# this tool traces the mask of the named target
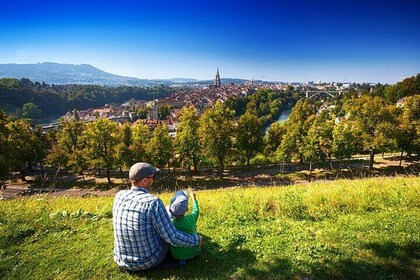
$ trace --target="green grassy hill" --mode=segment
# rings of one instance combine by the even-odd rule
[[[121,273],[112,260],[113,239],[112,226],[112,197],[70,198],[50,198],[43,196],[0,201],[0,279],[137,279],[143,277],[159,279],[163,278],[176,279],[185,278],[208,279],[420,279],[420,179],[416,177],[406,178],[384,178],[325,182],[285,187],[255,188],[237,188],[196,192],[202,210],[197,229],[204,237],[203,254],[180,269],[164,271],[154,271],[133,275]],[[171,194],[163,194],[159,197],[167,204]]]

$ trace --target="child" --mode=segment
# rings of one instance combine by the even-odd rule
[[[190,190],[191,197],[193,198],[193,209],[191,213],[187,215],[184,214],[188,211],[188,202],[189,198],[187,193],[181,189],[180,191],[176,192],[172,199],[167,207],[168,214],[172,220],[172,224],[179,230],[191,234],[196,234],[196,224],[199,214],[199,206],[194,192]],[[178,260],[188,260],[193,258],[199,255],[201,250],[199,245],[192,247],[185,247],[171,246],[171,253],[174,258]]]

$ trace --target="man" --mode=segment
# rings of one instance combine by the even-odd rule
[[[155,267],[163,261],[168,253],[169,244],[177,246],[195,246],[201,244],[201,238],[198,234],[192,235],[179,231],[172,225],[163,203],[160,199],[153,195],[148,194],[158,169],[147,163],[136,163],[130,168],[129,175],[131,183],[131,189],[118,192],[115,198],[113,206],[114,246],[114,260],[122,269],[130,271],[145,270]]]

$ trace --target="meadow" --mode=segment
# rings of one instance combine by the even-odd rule
[[[0,279],[137,279],[141,278],[160,279],[380,279],[420,279],[420,177],[396,177],[318,182],[282,187],[235,188],[197,191],[201,212],[197,228],[204,238],[202,255],[181,268],[164,271],[151,271],[134,274],[122,273],[113,261],[112,203],[114,197],[49,197],[44,195],[0,201]],[[158,196],[167,204],[172,193],[163,193]]]

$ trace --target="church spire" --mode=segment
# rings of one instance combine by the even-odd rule
[[[221,87],[221,81],[219,73],[219,70],[217,66],[217,70],[215,80],[215,86],[217,87]]]

